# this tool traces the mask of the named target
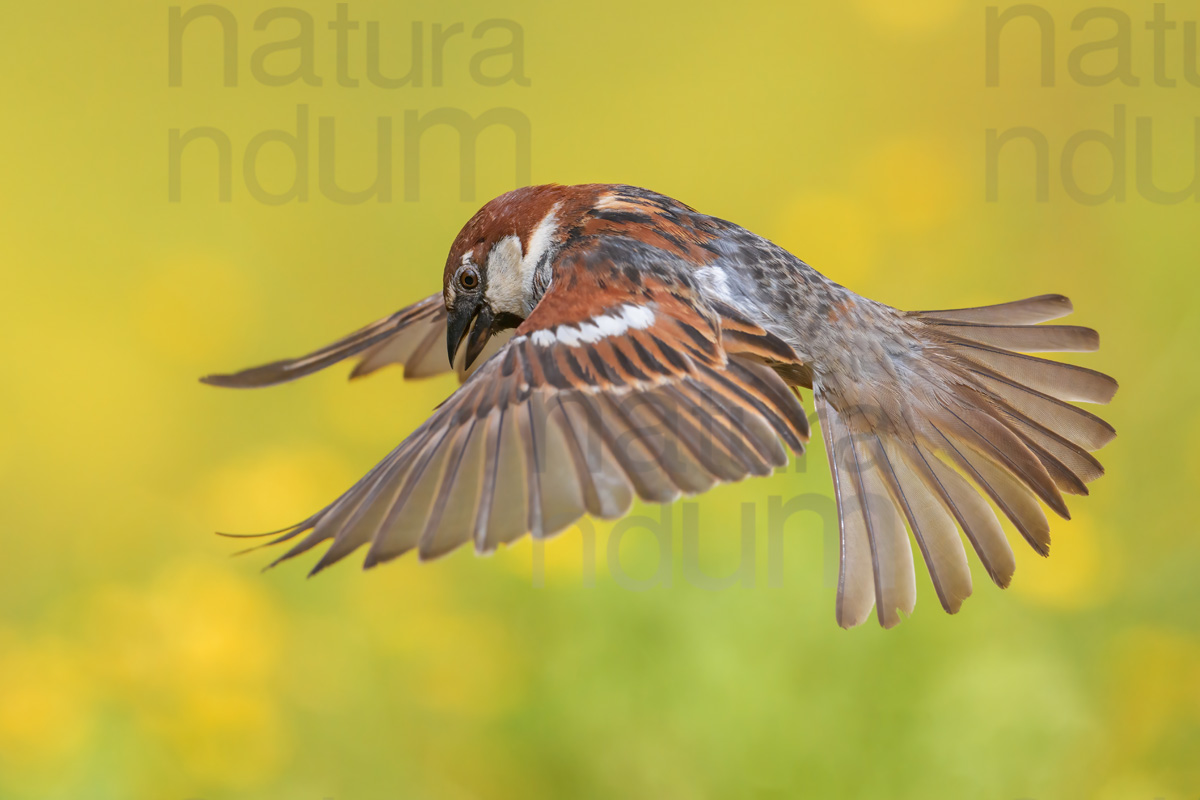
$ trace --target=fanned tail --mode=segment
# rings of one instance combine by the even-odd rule
[[[1087,495],[1087,485],[1104,473],[1093,453],[1115,437],[1112,426],[1072,403],[1109,403],[1117,389],[1116,380],[1096,371],[1027,354],[1033,352],[1080,352],[1097,350],[1099,337],[1094,330],[1075,326],[1040,324],[1069,314],[1072,303],[1062,295],[1047,295],[993,306],[901,314],[897,322],[905,342],[881,351],[890,363],[879,373],[887,379],[855,384],[819,374],[813,389],[828,451],[839,508],[841,543],[837,619],[844,628],[862,623],[874,605],[880,624],[889,628],[912,610],[916,595],[912,552],[905,526],[918,545],[943,608],[954,614],[973,589],[960,529],[997,586],[1008,586],[1014,570],[1013,553],[988,499],[1040,555],[1049,554],[1049,524],[1042,505],[1069,519],[1063,494]]]

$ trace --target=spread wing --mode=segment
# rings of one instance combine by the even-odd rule
[[[753,325],[702,303],[683,276],[625,270],[618,257],[593,250],[561,257],[546,295],[499,353],[480,367],[420,428],[334,503],[273,540],[279,542],[306,534],[278,560],[294,557],[325,541],[332,541],[314,573],[367,545],[366,567],[416,549],[422,559],[437,557],[467,542],[486,553],[527,533],[541,538],[559,532],[586,513],[612,519],[627,513],[635,496],[650,502],[668,502],[681,495],[702,492],[716,484],[769,473],[788,459],[780,440],[799,452],[809,435],[807,419],[795,395],[768,363],[795,360],[785,345]]]
[[[350,377],[361,377],[389,364],[403,364],[405,378],[421,378],[450,371],[445,348],[447,318],[442,295],[436,294],[398,311],[305,356],[277,361],[225,375],[210,375],[201,379],[203,383],[230,388],[256,388],[279,384],[306,376],[351,357],[362,355]],[[502,346],[507,336],[495,337],[470,369],[463,369],[461,350],[455,368],[461,381]]]

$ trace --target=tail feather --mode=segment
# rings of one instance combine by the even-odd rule
[[[972,582],[964,548],[956,530],[954,519],[946,514],[925,482],[918,477],[903,457],[896,452],[899,448],[897,441],[886,447],[878,435],[868,443],[889,492],[902,512],[927,564],[935,590],[944,609],[949,613],[956,613],[960,608],[963,600],[971,594]]]
[[[1010,520],[1014,526],[1036,551],[1043,555],[1049,555],[1049,523],[1043,510],[1027,486],[1011,473],[992,461],[980,456],[970,449],[959,446],[943,434],[947,456],[958,467],[983,491]]]
[[[1014,554],[993,509],[961,475],[924,447],[919,446],[914,450],[918,459],[912,463],[922,465],[925,471],[923,478],[941,499],[967,537],[992,580],[1003,589],[1009,585],[1015,568]]]
[[[1081,496],[1087,496],[1090,492],[1080,477],[1058,458],[1044,447],[1019,431],[1014,431],[1029,450],[1041,463],[1046,471],[1050,476],[1060,493]]]
[[[1112,378],[1094,370],[962,341],[951,345],[951,352],[966,362],[1003,378],[1008,378],[1022,385],[1064,401],[1107,404],[1115,394],[1118,385]]]
[[[976,343],[995,348],[1019,352],[1092,352],[1099,348],[1099,335],[1095,330],[1078,326],[1056,325],[988,325],[975,323],[942,322],[935,319],[929,321],[939,332],[957,339]]]
[[[1048,294],[1035,297],[993,305],[959,309],[913,312],[914,315],[939,320],[996,325],[1030,325],[1063,317],[1073,312],[1073,305],[1067,297],[1057,294]]]
[[[864,443],[864,437],[851,429],[842,413],[826,404],[822,395],[815,396],[830,452],[838,503],[842,538],[837,615],[840,626],[851,627],[864,621],[874,603],[880,625],[888,629],[900,621],[900,613],[911,614],[916,602],[915,574],[911,548],[905,533],[905,522],[892,502],[879,470],[874,467],[880,462]]]
[[[874,573],[877,617],[884,628],[891,627],[900,622],[900,611],[909,616],[914,609],[916,598],[915,575],[911,545],[905,532],[905,523],[896,506],[888,497],[889,493],[880,469],[876,468],[877,457],[860,437],[851,437],[850,449],[853,460],[852,480],[860,501],[859,505],[870,544]]]
[[[1027,445],[1039,448],[1034,452],[1046,463],[1043,452],[1054,459],[1071,473],[1080,482],[1082,491],[1076,493],[1087,495],[1086,485],[1104,475],[1104,468],[1095,457],[1085,450],[1064,437],[1036,423],[1010,408],[1003,408],[1005,423],[1026,441]]]
[[[923,556],[942,607],[954,614],[973,590],[960,528],[995,583],[1004,588],[1014,573],[1014,554],[990,500],[1038,554],[1049,554],[1050,525],[1042,504],[1069,520],[1064,494],[1083,495],[1104,470],[1092,454],[1116,436],[1112,426],[1071,402],[1108,403],[1116,392],[1117,381],[1095,370],[1027,355],[1031,352],[1095,350],[1099,335],[1091,329],[1067,325],[1039,325],[1071,311],[1070,300],[1060,295],[1047,295],[997,306],[904,314],[907,343],[881,349],[879,379],[852,383],[815,371],[814,395],[831,463],[841,520],[842,539],[837,621],[847,627],[864,621],[873,602],[881,625],[891,627],[915,602],[911,548],[903,531],[907,525]]]
[[[1017,478],[1060,516],[1069,519],[1069,513],[1061,494],[1042,462],[1013,431],[995,417],[988,414],[983,407],[964,406],[959,408],[944,407],[937,415],[936,423],[944,435],[973,450],[983,458],[995,463]]]
[[[984,390],[1043,428],[1054,431],[1059,435],[1089,452],[1097,451],[1116,438],[1115,430],[1107,422],[1085,410],[990,372],[972,369],[971,376]]]
[[[856,481],[849,475],[854,468],[851,432],[838,413],[826,404],[822,395],[814,393],[814,403],[819,414],[837,502],[840,532],[839,572],[836,612],[837,623],[845,629],[865,622],[875,602],[874,570],[870,541],[861,507]]]

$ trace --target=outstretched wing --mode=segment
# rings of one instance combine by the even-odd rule
[[[421,378],[450,371],[445,348],[447,318],[442,295],[436,294],[373,323],[305,356],[277,361],[225,375],[210,375],[201,379],[203,383],[230,388],[257,388],[288,382],[313,373],[351,357],[362,355],[350,377],[361,377],[389,364],[403,364],[405,378]],[[462,381],[502,346],[507,336],[493,337],[483,353],[469,369],[462,367],[462,348],[454,368]]]
[[[513,338],[392,453],[334,503],[276,538],[280,542],[308,533],[278,560],[292,558],[329,539],[332,543],[312,571],[318,571],[367,544],[366,567],[416,549],[423,559],[437,557],[469,541],[483,553],[530,532],[536,537],[552,536],[586,513],[606,519],[626,514],[635,496],[657,503],[704,491],[718,483],[769,473],[788,459],[780,440],[799,452],[808,436],[807,419],[794,393],[766,362],[794,360],[786,346],[746,321],[727,318],[698,299],[683,276],[673,279],[669,270],[651,273],[624,269],[617,254],[592,251],[561,257],[549,290]]]

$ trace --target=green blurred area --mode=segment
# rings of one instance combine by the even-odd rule
[[[223,87],[220,29],[210,18],[190,26],[182,43],[182,86],[168,86],[170,3],[28,4],[8,8],[0,39],[6,64],[0,230],[4,362],[0,587],[0,798],[147,798],[790,797],[1184,798],[1200,793],[1200,657],[1196,483],[1200,478],[1196,377],[1198,205],[1150,203],[1138,188],[1150,152],[1155,185],[1178,190],[1197,174],[1192,147],[1200,89],[1183,79],[1185,21],[1200,21],[1200,3],[1168,2],[1167,50],[1154,48],[1152,3],[1127,3],[1135,85],[1082,86],[1070,73],[1072,51],[1118,29],[1103,18],[1071,30],[1082,3],[1040,4],[1056,25],[1055,86],[1042,88],[1036,22],[1019,18],[1002,31],[998,87],[985,85],[986,6],[952,0],[857,0],[841,4],[632,4],[352,2],[347,67],[360,86],[339,86],[334,3],[299,3],[314,22],[314,68],[323,85],[266,86],[251,73],[254,51],[296,33],[288,19],[254,29],[264,1],[228,5],[238,27],[238,86]],[[660,553],[648,532],[631,530],[613,548],[609,524],[596,524],[593,548],[574,530],[535,550],[527,541],[485,560],[463,551],[428,565],[409,557],[364,574],[347,562],[309,582],[297,563],[260,575],[270,551],[230,559],[238,544],[210,532],[269,530],[305,517],[350,485],[455,389],[452,377],[405,384],[397,369],[348,385],[341,367],[294,385],[248,394],[202,387],[196,377],[305,351],[437,290],[450,239],[482,202],[515,186],[514,135],[500,127],[481,134],[471,199],[461,199],[459,146],[452,128],[433,128],[421,139],[419,201],[404,200],[406,111],[515,109],[529,121],[532,182],[624,182],[650,187],[772,238],[855,291],[902,308],[956,307],[1060,291],[1074,298],[1077,322],[1102,331],[1102,350],[1079,361],[1115,375],[1124,387],[1105,414],[1121,435],[1100,455],[1110,473],[1055,526],[1051,559],[1021,552],[1013,587],[998,591],[973,561],[976,592],[956,618],[943,614],[923,572],[916,615],[892,631],[834,625],[831,553],[816,514],[788,519],[777,580],[769,581],[766,512],[770,498],[832,493],[819,436],[808,456],[774,477],[723,488],[699,499],[700,564],[710,576],[732,574],[740,562],[741,503],[758,508],[752,586],[712,591],[689,579],[677,534],[668,582],[654,582]],[[248,142],[263,130],[295,131],[297,106],[308,108],[309,200],[271,207],[253,199],[241,170]],[[1059,165],[1070,137],[1089,128],[1113,133],[1117,106],[1125,113],[1125,200],[1088,205],[1070,198]],[[319,117],[334,119],[338,185],[363,189],[376,175],[376,119],[393,124],[393,202],[332,203],[318,186]],[[169,131],[215,126],[232,141],[232,200],[218,203],[215,150],[202,142],[184,151],[179,203],[168,199]],[[528,84],[481,85],[471,77],[471,57],[512,40],[505,30],[473,31],[493,17],[518,23]],[[1037,202],[1033,148],[1019,141],[1001,151],[996,202],[986,201],[986,131],[1032,126],[1048,141],[1048,202]],[[370,21],[377,22],[386,73],[402,74],[411,56],[412,23],[423,22],[425,85],[384,89],[363,78]],[[1080,147],[1069,180],[1095,193],[1110,184],[1109,156],[1094,142]],[[271,192],[285,190],[295,170],[282,147],[267,145],[254,173]],[[433,85],[433,25],[465,27],[445,44],[442,85]],[[1101,75],[1116,65],[1111,48],[1081,57],[1082,70]],[[296,67],[292,50],[263,62],[275,74]],[[497,55],[482,71],[505,76],[513,64]],[[1175,88],[1152,79],[1159,53]],[[1139,117],[1152,121],[1153,142],[1137,141]]]

